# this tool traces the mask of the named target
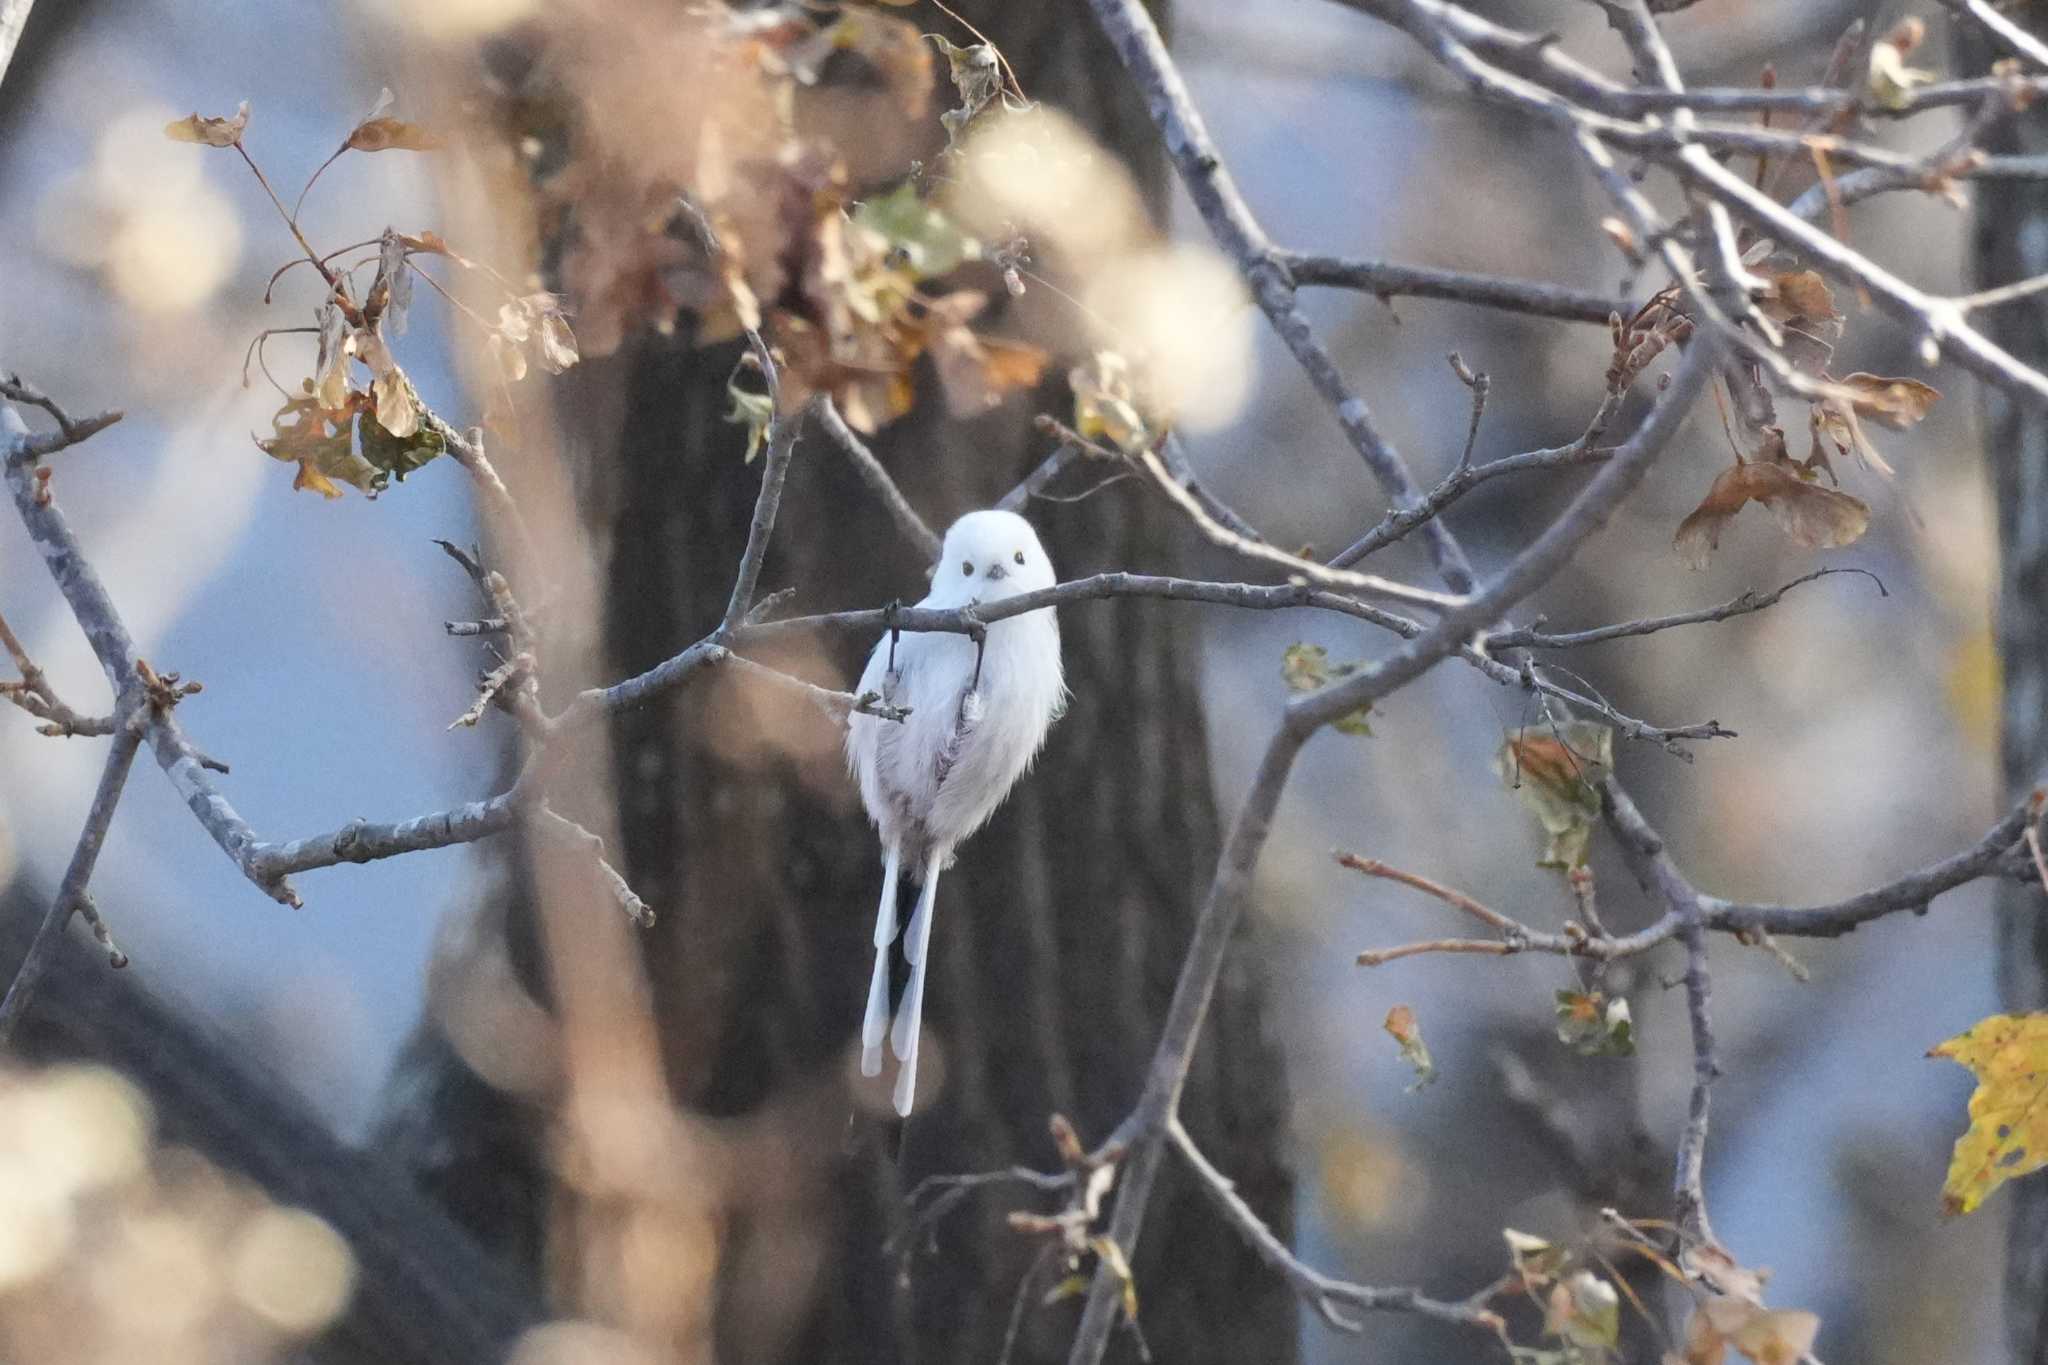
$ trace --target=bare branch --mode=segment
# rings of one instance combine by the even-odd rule
[[[1505,630],[1487,635],[1479,642],[1482,649],[1532,648],[1537,649],[1571,649],[1624,638],[1639,637],[1682,626],[1723,621],[1772,607],[1794,588],[1833,574],[1859,574],[1871,580],[1883,597],[1889,595],[1880,578],[1866,569],[1850,567],[1830,567],[1815,570],[1766,593],[1751,591],[1716,607],[1626,622],[1570,633],[1548,633],[1536,628]]]
[[[644,929],[653,927],[656,918],[654,912],[631,888],[625,879],[605,857],[605,847],[602,838],[581,825],[543,805],[538,810],[541,826],[589,856],[612,898],[636,925]]]
[[[141,741],[144,716],[140,699],[131,692],[125,718],[114,735],[96,792],[66,871],[0,1005],[0,1046],[4,1046],[30,1001],[73,911],[83,903],[91,876]]]
[[[39,407],[58,423],[58,432],[39,436],[29,435],[24,446],[26,458],[38,459],[81,442],[123,419],[121,411],[109,411],[75,420],[54,400],[17,374],[0,375],[0,398]],[[7,54],[0,51],[0,75],[4,75]],[[0,37],[4,37],[4,23],[0,23]]]
[[[789,463],[807,416],[823,402],[815,397],[795,413],[783,414],[778,407],[763,463],[762,483],[749,531],[749,538],[738,569],[728,607],[714,636],[721,642],[731,640],[753,605],[758,580],[776,519]],[[773,391],[775,384],[772,363],[765,358],[766,348],[758,348]]]
[[[1704,1148],[1709,1127],[1712,1082],[1720,1075],[1711,1023],[1711,989],[1705,932],[1708,922],[1705,899],[1691,886],[1668,857],[1662,841],[1617,783],[1610,779],[1602,783],[1603,810],[1611,830],[1617,835],[1625,862],[1646,891],[1665,906],[1665,918],[1687,951],[1685,977],[1694,1061],[1694,1078],[1688,1106],[1688,1117],[1677,1146],[1675,1186],[1677,1222],[1682,1235],[1691,1241],[1713,1242],[1703,1185]]]
[[[36,474],[35,462],[27,453],[27,430],[14,409],[0,404],[0,464],[26,529],[90,644],[117,697],[142,688],[135,643],[62,512]],[[280,878],[265,878],[254,872],[246,857],[259,841],[206,773],[210,761],[187,740],[174,716],[166,709],[147,719],[147,738],[158,761],[191,810],[226,853],[271,897],[294,907],[300,903],[296,891]]]
[[[1505,1341],[1505,1322],[1480,1301],[1446,1302],[1430,1299],[1416,1289],[1371,1287],[1329,1277],[1300,1261],[1237,1192],[1234,1184],[1203,1155],[1177,1116],[1168,1120],[1167,1135],[1177,1153],[1182,1157],[1204,1191],[1262,1261],[1285,1279],[1295,1293],[1331,1327],[1353,1333],[1363,1330],[1363,1321],[1341,1310],[1350,1308],[1373,1312],[1405,1312],[1487,1332]]]
[[[46,722],[38,731],[53,737],[108,735],[114,733],[117,721],[113,716],[91,717],[80,714],[56,696],[43,670],[35,664],[4,618],[0,615],[0,646],[5,648],[20,675],[20,682],[0,683],[0,695],[30,714]]]
[[[1529,934],[1527,927],[1489,908],[1464,893],[1414,873],[1395,868],[1378,860],[1340,851],[1333,855],[1339,865],[1368,876],[1394,881],[1423,892],[1479,920],[1491,928],[1511,937]]]
[[[1266,235],[1225,166],[1149,14],[1134,0],[1089,0],[1094,17],[1136,83],[1179,176],[1215,240],[1237,266],[1259,306],[1320,394],[1329,404],[1346,436],[1395,505],[1413,503],[1420,495],[1398,453],[1377,430],[1366,402],[1352,391],[1295,300],[1295,282],[1285,262]],[[1437,570],[1453,593],[1469,592],[1473,580],[1469,562],[1441,524],[1433,521],[1424,529]]]
[[[2048,68],[2048,45],[2008,18],[1984,0],[1940,0],[1944,5],[1959,14],[1966,14],[2012,52],[2039,67]]]
[[[1322,586],[1346,590],[1442,610],[1458,605],[1462,598],[1406,585],[1388,579],[1344,569],[1335,569],[1289,553],[1262,541],[1249,540],[1211,517],[1198,499],[1171,477],[1157,455],[1148,450],[1136,457],[1160,488],[1174,501],[1211,542],[1250,559],[1272,564]]]
[[[1524,945],[1505,940],[1488,940],[1442,938],[1415,942],[1386,949],[1365,950],[1358,953],[1355,960],[1358,966],[1375,967],[1407,957],[1436,953],[1508,956],[1522,951]]]
[[[910,714],[909,709],[885,704],[877,693],[869,692],[857,696],[845,692],[824,688],[737,654],[727,653],[716,661],[746,675],[795,693],[814,703],[829,716],[843,724],[847,716],[858,713],[899,722]]]
[[[1346,567],[1399,540],[1437,516],[1474,487],[1506,474],[1572,467],[1606,462],[1612,451],[1595,445],[1625,397],[1623,393],[1609,392],[1581,437],[1565,446],[1528,451],[1477,465],[1460,464],[1419,503],[1389,511],[1372,529],[1329,562],[1334,567]]]
[[[816,405],[815,412],[824,431],[844,452],[862,480],[881,503],[904,535],[917,549],[927,565],[937,560],[941,547],[941,539],[915,510],[874,454],[849,426],[828,395]]]
[[[1359,290],[1384,300],[1399,296],[1433,298],[1517,313],[1604,325],[1612,312],[1628,312],[1627,302],[1613,297],[1567,287],[1467,272],[1416,267],[1367,260],[1280,250],[1273,257],[1299,287],[1329,287]]]
[[[2024,835],[2036,812],[2031,794],[1969,848],[1878,887],[1834,903],[1809,907],[1738,903],[1702,895],[1706,927],[1741,934],[1763,932],[1790,937],[1837,937],[1873,920],[1904,911],[1924,913],[1936,897],[1981,878],[2005,873],[2011,852],[2024,842]]]

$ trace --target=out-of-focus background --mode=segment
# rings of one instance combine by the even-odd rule
[[[477,657],[440,628],[473,610],[469,586],[431,541],[477,535],[462,471],[441,460],[376,500],[313,498],[250,443],[276,406],[268,384],[243,382],[245,350],[258,329],[311,323],[309,291],[265,284],[292,253],[263,193],[231,155],[165,141],[166,120],[251,104],[250,144],[293,191],[388,85],[408,108],[407,28],[383,7],[45,2],[0,95],[0,360],[78,410],[123,407],[128,420],[55,462],[64,505],[151,662],[205,682],[181,714],[198,741],[234,767],[225,787],[256,829],[275,838],[422,812],[486,793],[501,756],[491,732],[447,728],[470,702]],[[1574,979],[1555,960],[1426,957],[1360,970],[1356,951],[1449,932],[1445,907],[1333,866],[1337,846],[1442,880],[1538,925],[1568,913],[1562,881],[1535,867],[1540,832],[1490,767],[1504,733],[1529,720],[1523,696],[1448,666],[1378,710],[1371,739],[1323,735],[1305,756],[1263,863],[1250,954],[1268,983],[1289,1074],[1299,1245],[1314,1263],[1362,1279],[1461,1293],[1498,1271],[1502,1226],[1563,1238],[1577,1231],[1568,1169],[1504,1076],[1567,1104],[1578,1144],[1619,1169],[1678,1130],[1689,1074],[1681,995],[1638,968],[1636,1058],[1576,1059],[1552,1038],[1551,993]],[[1737,519],[1707,571],[1691,572],[1670,551],[1671,532],[1727,458],[1720,427],[1704,407],[1634,501],[1537,605],[1559,627],[1709,605],[1831,563],[1873,571],[1811,583],[1759,616],[1590,649],[1566,661],[1621,710],[1662,725],[1719,719],[1741,737],[1693,744],[1685,761],[1647,744],[1620,746],[1619,767],[1699,884],[1717,894],[1798,902],[1844,895],[1968,842],[1994,814],[1993,533],[1970,381],[1938,370],[1943,402],[1917,432],[1879,436],[1899,476],[1843,475],[1876,509],[1868,536],[1824,556],[1786,544],[1757,510]],[[1972,888],[1838,942],[1787,944],[1813,975],[1803,984],[1767,952],[1715,945],[1723,1065],[1708,1174],[1717,1234],[1749,1264],[1772,1267],[1771,1302],[1821,1314],[1823,1359],[1994,1361],[2000,1254],[1991,1218],[1941,1222],[1937,1191],[1969,1082],[1922,1053],[1995,1008],[1985,894]],[[1462,99],[1407,42],[1330,5],[1189,0],[1175,6],[1174,44],[1226,158],[1276,239],[1290,246],[1614,288],[1625,281],[1596,222],[1604,205],[1553,138]],[[304,911],[282,910],[243,881],[146,762],[133,779],[95,880],[96,897],[147,985],[263,1057],[345,1138],[367,1133],[395,1058],[418,1023],[436,930],[479,895],[474,852],[444,851],[306,875]],[[1608,349],[1603,328],[1332,292],[1308,303],[1383,426],[1428,481],[1457,458],[1469,409],[1442,356],[1453,349],[1492,380],[1477,458],[1570,441],[1596,405]],[[1260,328],[1248,399],[1233,421],[1188,440],[1204,479],[1277,543],[1336,550],[1383,509],[1356,458],[1283,350]],[[1359,658],[1380,645],[1337,618],[1150,606],[1199,636],[1217,803],[1234,810],[1284,697],[1279,659],[1298,640]],[[46,740],[12,712],[0,715],[0,879],[40,897],[56,884],[100,765],[95,742]],[[1666,24],[1691,79],[1746,84],[1768,60],[1789,84],[1812,79],[1845,23],[1898,7],[1705,0]],[[338,244],[442,220],[431,163],[390,155],[345,157],[324,174],[304,213],[309,237]],[[104,682],[15,521],[0,516],[0,609],[69,701],[97,710]],[[1853,212],[1856,243],[1936,293],[1964,287],[1966,214],[1901,196]],[[1501,561],[1563,502],[1561,484],[1503,478],[1462,503],[1452,519],[1485,564]],[[473,409],[444,350],[448,312],[423,294],[406,344],[407,370],[441,411]],[[1347,1339],[1305,1321],[1302,1357],[1323,1362],[1428,1358],[1399,1319]],[[1908,342],[1846,297],[1845,370],[1919,373]],[[1619,74],[1626,66],[1594,7],[1556,4],[1531,17]],[[1443,1077],[1419,1092],[1379,1023],[1395,1003],[1414,1007]],[[1644,913],[1624,872],[1596,855],[1604,914],[1624,926]],[[1383,567],[1427,581],[1426,561],[1402,549]],[[1954,125],[1931,115],[1908,138],[1933,141]],[[1204,237],[1182,200],[1172,230]]]

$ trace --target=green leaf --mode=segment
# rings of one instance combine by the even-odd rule
[[[1284,651],[1281,674],[1291,692],[1312,692],[1358,671],[1360,665],[1356,663],[1331,664],[1324,646],[1296,642]],[[1345,714],[1331,723],[1333,729],[1347,735],[1371,737],[1373,733],[1368,722],[1372,707],[1368,704]]]
[[[726,422],[747,427],[747,443],[743,461],[750,464],[760,453],[765,443],[766,434],[774,419],[774,401],[767,393],[754,393],[740,387],[736,380],[728,384],[727,393],[733,407],[725,416]]]
[[[1566,989],[1556,991],[1557,1037],[1583,1056],[1631,1056],[1635,1051],[1632,1015],[1626,998],[1608,998],[1600,991],[1582,992]]]
[[[1596,722],[1576,721],[1506,737],[1495,761],[1495,769],[1537,817],[1550,838],[1538,865],[1567,869],[1585,864],[1593,826],[1602,811],[1598,787],[1612,767],[1612,729]]]
[[[947,214],[918,195],[914,182],[907,180],[887,194],[862,201],[851,216],[854,224],[885,240],[893,250],[900,252],[904,264],[919,281],[942,276],[958,268],[965,261],[981,258],[980,242],[963,232]]]
[[[356,433],[363,458],[371,465],[392,475],[401,482],[408,475],[446,452],[446,444],[442,436],[423,422],[408,436],[393,435],[372,413],[364,412],[358,418]]]

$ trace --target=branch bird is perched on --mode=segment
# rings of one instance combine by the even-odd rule
[[[884,1034],[901,1064],[893,1098],[898,1114],[909,1114],[914,1096],[931,923],[939,875],[952,861],[956,847],[985,823],[1034,759],[1065,700],[1058,627],[1051,607],[994,622],[978,640],[956,633],[888,634],[874,648],[857,688],[910,712],[900,723],[855,712],[846,736],[847,758],[882,844],[884,876],[874,940],[876,953],[862,1032],[864,1075],[880,1074]],[[1055,585],[1055,572],[1031,525],[1013,512],[986,510],[966,514],[949,527],[923,608],[952,609],[1002,600]],[[904,868],[922,888],[904,938],[904,955],[912,971],[891,1031],[889,1019],[889,950],[898,933],[897,896]]]

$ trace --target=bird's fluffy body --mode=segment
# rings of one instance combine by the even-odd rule
[[[864,1030],[863,1071],[879,1074],[881,1036],[887,1028],[887,950],[896,933],[896,890],[902,870],[923,887],[904,947],[913,972],[894,1029],[893,1049],[902,1061],[895,1106],[906,1114],[913,1096],[927,944],[938,873],[951,862],[955,848],[985,823],[1038,753],[1065,697],[1057,623],[1049,607],[988,625],[984,647],[965,635],[940,632],[905,633],[893,642],[887,635],[877,644],[857,687],[911,713],[899,722],[857,713],[850,717],[846,743],[848,761],[882,842],[885,886],[875,934],[877,954]],[[991,510],[969,513],[949,527],[930,591],[918,606],[940,610],[983,605],[1055,585],[1055,573],[1030,523],[1012,513]]]

